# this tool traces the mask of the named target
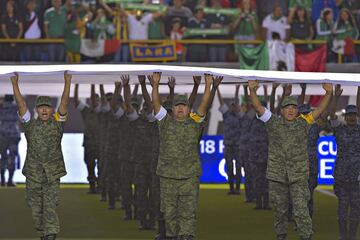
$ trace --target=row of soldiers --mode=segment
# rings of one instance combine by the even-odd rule
[[[139,219],[139,229],[153,229],[158,221],[158,232],[157,239],[165,239],[165,224],[162,212],[160,210],[160,185],[159,178],[156,174],[159,152],[159,133],[157,121],[153,114],[152,102],[146,86],[146,76],[142,75],[138,77],[138,83],[131,94],[128,76],[121,76],[121,82],[115,82],[115,89],[113,93],[105,93],[104,87],[100,84],[100,98],[95,92],[95,86],[91,84],[91,95],[86,104],[78,99],[78,91],[79,85],[75,86],[74,102],[77,108],[81,112],[84,124],[84,149],[85,161],[88,170],[89,192],[93,193],[100,192],[100,201],[108,201],[108,209],[115,209],[116,200],[121,196],[121,206],[125,211],[124,220]],[[175,88],[176,80],[173,76],[168,79],[169,94],[161,104],[171,116],[172,107],[181,104],[188,104],[190,109],[193,107],[201,80],[201,76],[193,76],[194,86],[189,100],[185,95],[175,95]],[[214,97],[222,78],[214,78],[211,93],[211,102]],[[144,102],[141,109],[141,100],[136,96],[140,85]],[[98,168],[98,176],[94,175],[96,164]],[[153,76],[147,76],[150,80]]]
[[[18,144],[20,140],[20,133],[18,116],[17,111],[17,107],[14,103],[13,95],[5,95],[3,102],[0,105],[0,186],[4,186],[13,187],[15,186],[13,179],[15,171],[20,165],[20,160],[18,152]],[[8,177],[7,182],[5,178],[6,169],[8,172]]]

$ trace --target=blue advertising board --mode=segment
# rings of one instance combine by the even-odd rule
[[[200,143],[200,153],[202,169],[202,175],[200,179],[201,183],[223,183],[227,182],[227,176],[225,166],[223,136],[221,135],[212,136],[212,135],[203,136],[203,137]],[[332,175],[335,163],[337,150],[336,145],[335,136],[323,136],[319,137],[317,145],[318,153],[319,171],[318,178],[319,184],[328,185],[333,185],[333,179]]]

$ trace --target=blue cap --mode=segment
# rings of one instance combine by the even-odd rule
[[[345,110],[345,114],[354,113],[356,113],[357,115],[358,111],[358,110],[356,106],[354,105],[348,105]]]
[[[304,104],[300,105],[298,109],[301,114],[307,114],[311,112],[312,110],[309,104]]]

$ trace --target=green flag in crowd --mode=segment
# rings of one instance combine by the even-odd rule
[[[245,45],[235,45],[235,49],[237,54],[238,54],[240,65],[240,69],[255,70],[268,70],[269,68],[269,55],[267,46],[266,42],[255,47],[248,47]]]

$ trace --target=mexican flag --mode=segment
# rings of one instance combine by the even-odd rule
[[[120,46],[120,40],[108,39],[110,40],[101,40],[85,39],[81,39],[80,53],[88,57],[100,57],[111,54],[115,53],[119,48]]]
[[[252,47],[244,45],[236,45],[235,50],[239,57],[240,69],[259,70],[303,71],[312,72],[326,72],[326,58],[327,46],[325,43],[316,49],[311,51],[304,51],[296,48],[293,44],[275,40],[276,41],[268,41],[265,43]]]

